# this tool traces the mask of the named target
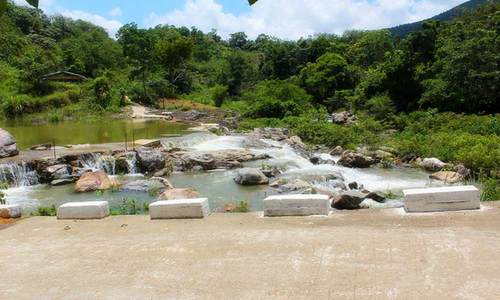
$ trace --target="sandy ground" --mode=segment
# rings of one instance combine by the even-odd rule
[[[53,218],[36,217],[22,220],[0,231],[0,299],[269,299],[500,299],[500,203],[487,203],[483,211],[410,215],[406,215],[400,210],[364,211],[337,213],[329,217],[285,218],[263,218],[254,213],[244,214],[215,214],[204,220],[180,220],[150,221],[146,216],[112,217],[99,221],[59,221]]]

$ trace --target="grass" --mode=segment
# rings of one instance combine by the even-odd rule
[[[39,207],[36,212],[32,212],[31,215],[34,216],[48,216],[52,217],[57,215],[57,210],[55,206],[56,205],[53,205],[49,207]]]
[[[210,105],[205,104],[193,101],[194,100],[176,99],[163,99],[158,101],[159,107],[165,110],[172,111],[189,111],[193,110],[204,111],[214,111],[217,109]]]

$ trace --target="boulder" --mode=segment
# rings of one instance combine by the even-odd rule
[[[288,129],[284,128],[255,128],[252,134],[258,137],[258,138],[275,140],[277,141],[281,141],[289,138],[289,133]]]
[[[356,122],[357,121],[357,117],[355,116],[353,112],[347,111],[341,111],[343,112],[333,113],[332,116],[332,122],[338,124],[352,124]]]
[[[269,180],[267,176],[260,171],[260,170],[252,168],[242,168],[237,171],[237,175],[234,179],[235,182],[241,185],[257,185],[268,184]]]
[[[313,188],[311,184],[303,180],[299,179],[296,179],[280,186],[279,188],[283,193],[294,192],[300,191],[303,192],[308,189]]]
[[[335,161],[332,159],[326,159],[320,156],[314,156],[309,159],[312,164],[317,165],[323,165],[328,164],[335,165]]]
[[[137,161],[139,168],[142,172],[147,174],[156,172],[165,168],[165,159],[160,151],[154,149],[148,148],[139,148],[137,151]]]
[[[344,152],[344,149],[340,146],[338,146],[334,148],[330,153],[330,155],[334,156],[338,156],[343,154],[342,153]]]
[[[47,167],[46,172],[47,172],[49,177],[53,180],[68,179],[70,179],[72,175],[72,168],[70,165],[64,164],[59,164]]]
[[[448,171],[441,171],[428,176],[432,179],[438,180],[447,183],[457,183],[463,180],[464,179],[462,175],[461,176],[458,172]]]
[[[175,188],[167,190],[159,196],[158,200],[169,200],[188,199],[195,199],[200,197],[200,195],[195,189],[191,188]]]
[[[275,178],[281,175],[281,171],[276,167],[273,167],[269,168],[261,169],[262,173],[264,173],[265,176],[269,178]]]
[[[458,164],[460,165],[455,166],[454,170],[460,175],[464,178],[467,178],[471,173],[470,169],[466,168],[463,164]]]
[[[90,192],[98,190],[105,190],[120,186],[120,183],[115,179],[110,177],[103,171],[96,171],[92,172],[84,173],[81,177],[76,183],[75,188],[75,192],[79,193]]]
[[[343,193],[337,198],[333,200],[332,207],[334,208],[342,210],[350,210],[359,209],[360,207],[361,202],[365,201],[366,196],[367,195],[357,191],[348,191]]]
[[[370,192],[364,197],[367,199],[371,199],[375,201],[380,203],[384,203],[386,199],[386,197],[380,193],[376,192]]]
[[[18,155],[17,143],[13,136],[8,132],[1,128],[0,129],[0,158],[3,158],[10,157]]]
[[[359,187],[357,182],[352,182],[348,184],[349,189],[354,190],[358,190],[358,186]]]
[[[211,170],[216,169],[216,164],[215,157],[211,154],[209,153],[196,152],[192,153],[187,153],[187,154],[183,156],[183,159],[188,168],[188,169],[192,169],[193,167],[198,166],[202,168],[204,170]]]
[[[339,164],[346,167],[355,168],[368,168],[377,162],[374,159],[369,156],[368,156],[358,153],[350,151],[344,151],[342,154],[341,158],[338,162],[338,165]]]
[[[436,172],[442,170],[445,166],[446,164],[437,158],[424,158],[420,165],[421,165],[422,168],[428,171]]]
[[[22,209],[20,205],[0,205],[0,218],[8,219],[13,218],[17,218],[21,217],[22,213]]]
[[[162,178],[154,177],[150,179],[138,180],[127,183],[122,188],[123,191],[148,192],[153,192],[160,194],[164,193],[168,189],[172,189],[173,187],[168,180]]]

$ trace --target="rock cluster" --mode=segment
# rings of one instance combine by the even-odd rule
[[[12,135],[4,129],[0,128],[0,158],[3,158],[10,157],[18,155],[19,151],[18,153],[17,145],[16,141]]]

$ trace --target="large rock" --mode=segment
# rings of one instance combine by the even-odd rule
[[[281,141],[289,138],[289,130],[285,128],[255,128],[252,134],[258,138],[275,140],[277,141]]]
[[[156,172],[165,168],[165,159],[161,152],[157,150],[149,148],[139,148],[137,151],[137,160],[139,168],[142,172],[147,174]]]
[[[424,158],[422,162],[421,163],[421,167],[426,170],[429,171],[436,172],[442,170],[445,166],[446,164],[437,158]]]
[[[445,182],[446,183],[457,183],[463,180],[463,178],[459,173],[450,171],[439,171],[441,172],[437,172],[429,176],[432,180],[433,179]]]
[[[361,202],[363,202],[366,198],[366,194],[356,191],[348,191],[341,194],[339,198],[333,200],[332,207],[334,208],[342,210],[350,210],[359,209],[360,207]]]
[[[341,111],[343,112],[333,113],[332,115],[332,119],[333,123],[340,124],[352,124],[356,122],[357,120],[357,118],[352,112],[348,111]]]
[[[161,194],[158,200],[169,200],[188,199],[195,199],[200,197],[200,195],[195,189],[191,188],[173,188],[175,189],[170,189]]]
[[[259,185],[266,184],[270,183],[268,178],[264,173],[257,169],[251,168],[242,168],[237,171],[237,175],[234,179],[235,182],[241,185]]]
[[[338,165],[339,164],[346,167],[355,168],[368,168],[377,162],[374,159],[369,156],[368,156],[358,153],[350,151],[344,151],[342,154],[341,158],[338,162]]]
[[[120,186],[120,183],[115,179],[110,177],[103,171],[92,172],[84,173],[81,177],[76,183],[75,188],[75,192],[79,193],[90,192],[98,190],[107,190],[116,187]]]
[[[192,169],[194,167],[200,167],[204,170],[212,170],[216,168],[216,162],[215,158],[212,154],[208,153],[194,152],[196,153],[187,153],[187,154],[183,156],[183,161],[184,160],[188,168],[188,169]]]
[[[0,158],[4,158],[18,155],[17,143],[13,136],[8,132],[1,128],[0,129]]]
[[[72,168],[70,165],[64,164],[59,164],[47,167],[46,172],[47,172],[49,177],[53,180],[68,179],[70,179],[72,175]]]
[[[123,191],[128,191],[156,193],[160,194],[164,193],[168,189],[172,189],[173,187],[167,179],[154,177],[150,179],[138,180],[127,183],[122,188]]]
[[[10,219],[11,218],[17,218],[21,217],[22,211],[22,209],[20,205],[0,205],[0,218]]]

